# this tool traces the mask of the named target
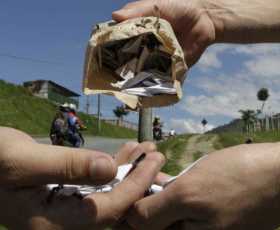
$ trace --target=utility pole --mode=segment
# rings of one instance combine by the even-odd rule
[[[146,141],[153,141],[152,128],[152,108],[144,108],[139,110],[139,115],[138,132],[138,140],[140,143]]]
[[[97,119],[97,130],[99,134],[101,130],[101,96],[102,95],[98,94],[98,104]]]

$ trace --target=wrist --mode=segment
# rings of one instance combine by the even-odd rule
[[[259,0],[250,0],[246,1],[240,0],[233,0],[229,1],[219,0],[201,0],[202,2],[203,8],[213,22],[216,34],[215,43],[225,42],[234,43],[247,43],[270,42],[280,42],[280,0],[269,0],[265,1]]]

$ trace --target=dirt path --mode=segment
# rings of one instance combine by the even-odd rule
[[[185,167],[192,162],[197,159],[204,155],[212,152],[216,150],[214,146],[214,144],[217,140],[218,137],[215,135],[193,135],[188,141],[186,147],[185,153],[183,157],[180,161],[180,166],[181,164],[184,168]]]

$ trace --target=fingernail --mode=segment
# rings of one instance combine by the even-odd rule
[[[95,181],[107,181],[112,179],[114,172],[114,167],[113,162],[109,159],[105,157],[101,157],[96,159],[91,163],[90,170],[90,174],[91,178]]]

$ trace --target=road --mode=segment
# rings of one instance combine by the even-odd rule
[[[132,139],[119,139],[100,137],[93,137],[87,136],[89,137],[85,137],[85,144],[84,148],[102,151],[108,153],[112,154],[116,152],[123,144],[129,141],[136,141]],[[36,140],[40,143],[46,144],[50,144],[51,143],[49,139],[50,138],[36,138]]]

